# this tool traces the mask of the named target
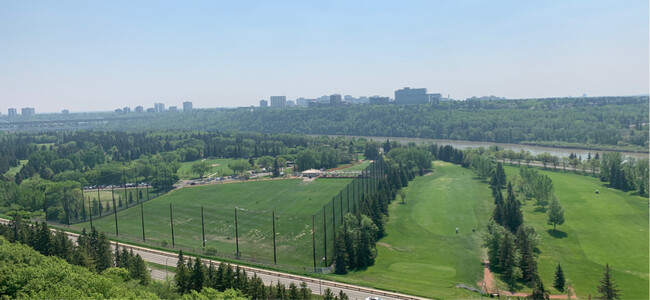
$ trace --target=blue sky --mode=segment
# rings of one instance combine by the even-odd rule
[[[0,1],[0,111],[5,115],[8,107],[34,106],[38,112],[111,110],[118,107],[142,105],[148,107],[157,102],[180,106],[183,100],[192,100],[195,107],[229,107],[255,105],[272,95],[285,95],[290,99],[337,93],[356,96],[375,95],[394,96],[394,90],[405,86],[422,87],[459,99],[475,96],[494,95],[512,98],[548,97],[645,94],[649,92],[649,1],[258,1],[150,1]]]

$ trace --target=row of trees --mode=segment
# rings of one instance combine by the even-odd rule
[[[125,250],[120,251],[116,246],[115,256],[111,250],[110,243],[104,234],[98,232],[93,228],[89,234],[85,230],[78,236],[76,246],[63,231],[52,231],[46,223],[37,223],[33,225],[26,223],[19,217],[14,217],[12,221],[7,225],[0,224],[0,235],[4,236],[9,242],[26,244],[42,254],[48,256],[56,256],[72,264],[84,267],[93,272],[101,273],[110,268],[115,267],[127,269],[128,280],[135,280],[144,285],[148,285],[151,279],[143,259],[139,256]]]
[[[213,290],[222,292],[230,290],[234,290],[238,292],[238,297],[242,298],[263,299],[313,299],[312,291],[307,286],[304,281],[298,286],[291,282],[288,287],[280,282],[266,286],[256,274],[249,278],[246,272],[238,266],[234,269],[230,264],[220,263],[217,268],[212,262],[207,268],[200,259],[185,258],[182,251],[180,251],[174,277],[175,286],[176,290],[179,294],[192,296],[199,295],[211,295]],[[347,295],[341,291],[336,297],[336,299],[344,300],[348,299]]]
[[[345,215],[334,239],[334,254],[335,274],[345,274],[349,271],[373,265],[377,254],[376,249],[376,241],[385,236],[385,225],[388,219],[388,206],[397,195],[400,189],[407,186],[409,181],[415,177],[415,170],[423,171],[417,161],[418,155],[412,156],[416,161],[409,159],[407,154],[403,156],[399,153],[420,153],[422,149],[411,152],[404,152],[397,150],[400,148],[395,148],[388,153],[397,153],[398,160],[388,160],[386,172],[387,176],[378,180],[377,189],[367,195],[356,205],[354,213],[349,213]],[[408,168],[404,165],[411,165],[413,168]],[[400,162],[402,158],[406,160]],[[402,194],[402,199],[406,197]],[[429,160],[429,168],[431,163]]]

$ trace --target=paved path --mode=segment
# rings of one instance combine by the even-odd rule
[[[427,299],[408,295],[342,283],[326,280],[320,280],[317,278],[302,276],[240,265],[240,268],[246,271],[249,276],[253,276],[255,274],[263,280],[265,284],[277,283],[279,281],[287,286],[291,283],[298,285],[304,281],[314,294],[319,294],[319,291],[323,291],[328,287],[336,294],[341,290],[348,295],[349,299],[363,299],[373,296],[377,296],[385,300],[410,299]],[[177,254],[143,247],[119,243],[119,247],[124,247],[131,250],[136,254],[138,254],[146,261],[161,265],[174,266],[177,264]],[[152,278],[164,280],[167,274],[172,276],[172,272],[165,272],[165,270],[151,269]],[[201,259],[207,265],[214,263],[216,267],[221,262],[214,260]],[[69,238],[76,242],[78,234],[74,233],[66,232]],[[6,224],[10,221],[6,219],[0,219],[0,223]],[[117,244],[111,240],[111,246],[114,248]],[[233,263],[233,267],[238,266]]]

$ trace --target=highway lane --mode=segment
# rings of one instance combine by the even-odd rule
[[[288,287],[291,282],[299,286],[304,281],[314,294],[322,293],[326,288],[330,288],[334,293],[339,293],[340,290],[347,294],[350,299],[364,299],[368,297],[375,296],[385,300],[410,299],[427,299],[418,297],[359,286],[315,278],[268,270],[252,267],[240,265],[241,269],[245,270],[249,278],[255,274],[262,279],[265,284],[275,284],[279,281]],[[178,261],[177,254],[128,244],[118,243],[111,241],[111,245],[113,249],[117,246],[126,248],[141,256],[146,261],[161,265],[172,266],[176,266]],[[154,279],[164,280],[166,274],[173,275],[172,272],[166,272],[163,270],[153,269],[151,272]],[[207,266],[211,263],[218,267],[219,261],[213,260],[201,259]],[[78,234],[74,233],[66,232],[71,240],[76,241]],[[4,219],[0,219],[0,223],[8,223],[9,220]],[[233,268],[238,265],[233,264]]]

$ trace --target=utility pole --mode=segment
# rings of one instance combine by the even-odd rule
[[[273,244],[274,260],[274,264],[277,265],[276,247],[276,237],[275,222],[275,218],[274,211],[272,211],[272,215],[273,237]]]
[[[116,235],[117,236],[119,236],[118,226],[118,222],[116,210],[117,205],[116,204],[114,196],[114,188],[115,187],[111,186],[112,199],[113,205],[114,215],[115,223],[116,229],[115,227]]]
[[[172,205],[170,202],[170,218],[171,230],[172,244],[172,248],[176,247],[175,246],[174,233],[173,214],[172,209]]]
[[[204,222],[204,213],[203,206],[201,206],[201,216],[202,234],[202,244],[204,249],[205,247],[205,241],[206,241],[205,237]]]
[[[235,209],[235,226],[236,244],[236,256],[239,257],[239,252],[238,235],[238,228],[237,211],[237,206]]]
[[[315,215],[312,215],[312,235],[313,253],[313,261],[314,271],[316,271],[316,258],[315,239]]]

